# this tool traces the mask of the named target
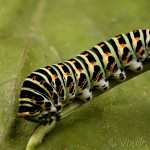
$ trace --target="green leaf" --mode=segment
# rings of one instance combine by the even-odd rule
[[[23,81],[28,74],[38,68],[41,67],[66,60],[89,48],[100,41],[106,40],[117,34],[124,33],[140,28],[149,28],[150,21],[149,18],[149,0],[141,1],[142,0],[131,1],[129,0],[117,1],[81,0],[71,1],[67,0],[63,1],[33,0],[17,0],[9,1],[0,1],[0,72],[0,123],[0,149],[5,150],[11,149],[20,150],[24,150],[32,134],[39,125],[23,120],[17,116],[19,94]],[[72,114],[65,119],[61,120],[51,132],[45,137],[43,142],[36,150],[50,149],[52,150],[69,149],[78,149],[82,150],[101,149],[136,149],[145,150],[150,144],[150,130],[149,126],[150,122],[150,100],[149,96],[150,90],[150,82],[148,81],[150,73],[149,71],[114,88],[102,95],[93,99],[93,101],[84,105],[78,109]],[[145,142],[143,145],[137,144],[141,139]]]

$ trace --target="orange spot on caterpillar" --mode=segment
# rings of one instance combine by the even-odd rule
[[[71,88],[72,90],[73,84],[74,83],[72,83],[68,86],[69,92],[70,90]]]
[[[63,64],[59,64],[60,68],[61,67],[65,66]]]
[[[97,82],[98,81],[100,77],[100,74],[97,74],[96,77]]]
[[[126,62],[127,60],[128,62],[129,56],[128,54],[125,58]]]
[[[74,60],[71,61],[73,64],[77,62]]]
[[[126,47],[126,44],[121,44],[119,45],[123,48]]]
[[[59,77],[55,74],[51,76],[53,77],[52,78],[55,80]]]
[[[36,76],[34,76],[33,75],[32,80],[36,80]]]
[[[117,39],[121,38],[120,34],[119,36],[116,36]]]
[[[113,70],[115,65],[113,63],[110,68],[111,73]]]
[[[112,54],[109,52],[104,53],[107,55],[105,56],[109,56],[108,57]]]
[[[97,62],[91,61],[91,65],[94,66],[97,64],[95,63]]]
[[[49,95],[49,96],[52,101],[54,97],[54,93],[52,91]]]
[[[63,91],[63,90],[64,89],[60,88],[58,93],[60,94],[58,95],[61,95]]]
[[[98,46],[102,47],[106,44],[101,44]]]
[[[46,68],[49,70],[51,70],[51,67]]]
[[[82,82],[80,87],[83,88],[85,86],[86,82],[87,81],[84,81]]]
[[[78,72],[81,73],[82,73],[82,69],[78,69]]]
[[[87,56],[90,54],[88,53],[83,54],[86,56]]]
[[[139,50],[140,55],[143,51],[143,49],[141,47]]]
[[[140,37],[136,37],[135,40],[138,41],[140,40]]]
[[[65,72],[66,76],[69,76],[71,74],[69,72]]]
[[[41,83],[39,84],[44,85],[45,81],[46,80],[43,80],[39,82]]]
[[[41,106],[43,110],[44,109],[45,111],[45,106],[46,104],[44,100],[44,102]]]

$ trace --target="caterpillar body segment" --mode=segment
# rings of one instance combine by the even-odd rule
[[[107,79],[106,78],[105,72],[103,67],[99,59],[95,53],[90,50],[86,50],[88,51],[85,51],[81,54],[76,57],[82,58],[84,62],[88,67],[89,73],[90,71],[90,76],[91,88],[94,89],[98,89],[103,91],[104,89],[104,91],[108,89],[109,87],[109,83]]]
[[[143,31],[140,29],[138,30],[136,30],[132,32],[128,33],[128,37],[130,38],[132,42],[131,44],[133,48],[133,51],[134,49],[136,55],[139,59],[139,60],[143,61],[144,60],[148,57],[148,51],[144,48],[146,48],[145,37],[146,31],[147,30]]]
[[[77,86],[76,85],[75,78],[72,71],[67,64],[63,63],[58,63],[60,64],[56,64],[52,66],[58,67],[57,68],[62,74],[64,82],[64,86],[66,93],[66,99],[62,102],[64,103],[68,103],[73,102],[71,101],[75,98],[76,88]]]
[[[117,80],[122,81],[120,80],[125,80],[126,76],[125,77],[125,73],[121,66],[119,59],[118,59],[113,47],[109,42],[105,41],[105,42],[100,43],[94,46],[93,48],[96,48],[98,50],[99,56],[100,54],[104,65],[104,69],[106,72],[106,78],[109,78],[110,76]]]
[[[143,70],[142,69],[143,67],[141,61],[139,61],[139,59],[136,55],[135,51],[132,50],[132,46],[131,44],[133,43],[130,43],[129,38],[124,34],[120,34],[122,35],[119,35],[111,39],[110,42],[112,42],[114,44],[114,48],[116,45],[116,51],[118,52],[119,58],[121,62],[121,64],[123,68],[127,68],[131,70],[136,72],[137,71]]]
[[[77,58],[77,57],[73,59],[71,59],[68,61],[67,62],[74,68],[76,73],[75,72],[76,80],[77,88],[76,97],[77,97],[86,102],[92,99],[92,94],[90,82],[89,72],[85,65],[82,63],[81,58]]]
[[[119,81],[122,81],[126,79],[125,69],[128,69],[137,72],[141,71],[143,67],[142,62],[148,58],[150,54],[150,29],[143,30],[139,29],[130,32],[126,34],[121,34],[110,39],[110,40],[102,42],[94,46],[89,50],[87,50],[78,55],[74,58],[70,59],[67,61],[49,66],[44,67],[37,70],[28,75],[23,84],[20,95],[19,104],[19,110],[18,115],[26,119],[34,122],[38,122],[44,124],[51,123],[53,119],[59,120],[64,105],[69,105],[76,97],[80,99],[85,102],[91,101],[92,97],[92,90],[97,89],[101,91],[105,91],[109,89],[109,79],[112,78]]]

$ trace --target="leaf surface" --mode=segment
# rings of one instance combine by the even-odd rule
[[[56,1],[42,0],[28,0],[24,1],[15,0],[11,1],[0,1],[0,18],[1,22],[0,27],[0,101],[0,134],[1,150],[13,149],[18,150],[24,150],[30,137],[38,125],[24,120],[16,116],[18,108],[18,102],[19,94],[24,78],[31,72],[38,68],[63,61],[75,56],[84,50],[88,49],[95,44],[101,41],[106,40],[117,34],[124,33],[140,28],[149,28],[150,21],[149,18],[149,0],[141,1],[140,0],[134,1],[125,0],[121,1],[117,0],[116,1],[82,0],[71,1],[67,0],[63,1],[55,0]],[[93,99],[93,101],[84,105],[68,117],[58,123],[51,133],[46,136],[43,142],[36,150],[41,150],[45,149],[58,150],[62,149],[67,150],[71,149],[74,150],[78,149],[82,150],[117,149],[143,149],[148,148],[150,139],[150,130],[149,126],[150,122],[150,100],[149,96],[150,90],[150,84],[149,79],[150,73],[149,71],[141,75],[116,87],[102,95]],[[136,142],[141,139],[146,142],[142,145],[136,145]],[[124,143],[127,139],[130,144]]]

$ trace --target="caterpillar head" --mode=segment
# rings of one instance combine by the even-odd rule
[[[32,114],[31,112],[18,113],[18,116],[20,116],[27,120],[32,122],[36,122],[41,124],[45,124],[44,125],[48,123],[52,123],[50,122],[57,117],[55,117],[56,113],[55,108],[54,110],[51,110],[51,112],[44,111],[40,112],[36,112]]]
[[[38,100],[34,99],[35,100],[25,97],[27,98],[20,98],[19,101],[19,109],[18,116],[19,116],[27,120],[34,122],[40,122],[38,123],[44,124],[51,123],[52,120],[56,118],[57,114],[57,110],[50,101],[51,100],[43,99],[43,101],[39,102]],[[28,93],[26,90],[26,94]]]

